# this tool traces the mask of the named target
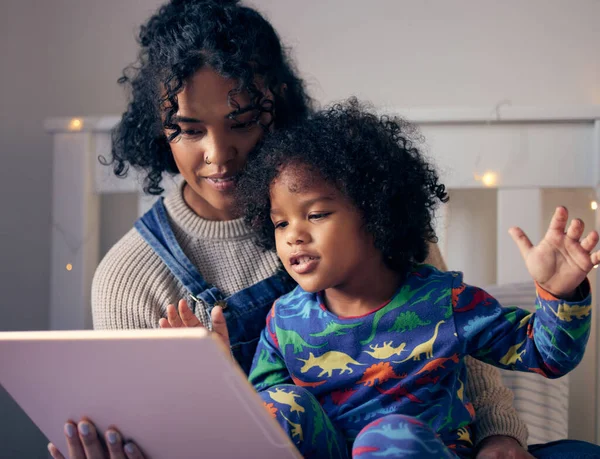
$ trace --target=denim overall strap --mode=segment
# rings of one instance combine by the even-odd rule
[[[224,308],[224,314],[228,326],[231,345],[231,352],[245,373],[249,373],[261,331],[264,329],[266,317],[275,301],[281,296],[292,290],[297,285],[294,281],[285,271],[281,270],[269,277],[226,298],[226,304]]]
[[[276,299],[292,290],[296,285],[292,278],[283,270],[226,298],[217,288],[205,282],[198,270],[184,253],[176,239],[170,224],[161,197],[150,210],[135,223],[135,227],[139,233],[161,259],[172,273],[187,290],[190,296],[190,306],[204,324],[211,328],[210,312],[217,301],[222,307],[229,331],[231,352],[246,374],[248,374],[261,331],[264,327],[267,314]]]
[[[134,226],[142,237],[162,260],[172,273],[186,289],[197,303],[205,305],[205,309],[210,308],[218,301],[223,299],[222,293],[215,287],[207,283],[196,268],[184,253],[176,239],[169,222],[162,198],[159,198],[149,211],[136,221]]]

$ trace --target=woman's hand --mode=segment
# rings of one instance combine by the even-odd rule
[[[599,239],[599,234],[595,231],[590,232],[585,238],[581,239],[584,231],[584,225],[582,221],[574,218],[567,230],[568,213],[566,208],[558,207],[553,216],[545,237],[538,245],[534,246],[524,232],[519,228],[511,228],[510,233],[521,252],[529,272],[535,281],[545,290],[558,298],[565,299],[572,298],[577,288],[584,280],[593,267],[600,262],[600,253],[593,251]]]
[[[189,307],[186,300],[181,299],[178,304],[178,309],[172,304],[167,305],[167,318],[161,318],[159,321],[160,328],[204,327],[200,321],[193,313]],[[220,306],[214,306],[211,312],[212,331],[218,335],[223,343],[226,346],[226,350],[230,348],[230,343],[228,330],[225,318],[223,314],[223,308]]]
[[[105,432],[104,437],[105,441],[101,442],[94,424],[89,419],[84,418],[76,426],[74,422],[69,421],[65,424],[64,429],[68,450],[66,456],[61,452],[51,442],[47,447],[53,459],[145,459],[139,448],[132,442],[128,441],[124,443],[123,438],[119,431],[115,428],[111,427]],[[102,443],[106,443],[104,447]]]
[[[480,444],[476,459],[534,459],[534,457],[523,448],[516,439],[508,436],[495,435],[487,438]]]

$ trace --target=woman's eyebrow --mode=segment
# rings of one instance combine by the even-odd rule
[[[175,123],[181,122],[194,123],[203,123],[203,121],[202,120],[191,117],[176,115],[171,120]]]

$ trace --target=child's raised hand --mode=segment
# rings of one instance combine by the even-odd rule
[[[189,307],[185,299],[180,299],[178,305],[178,309],[172,304],[167,305],[167,318],[161,318],[159,321],[160,328],[171,328],[194,327],[201,327],[203,326],[199,319],[197,318]]]
[[[535,247],[520,228],[512,228],[508,231],[517,245],[524,259],[529,272],[535,281],[544,289],[559,298],[569,298],[573,296],[577,287],[581,284],[593,267],[600,262],[600,252],[592,252],[599,240],[599,236],[596,231],[592,231],[584,238],[580,240],[584,230],[584,223],[578,219],[573,220],[565,232],[569,212],[563,207],[558,207],[553,216],[544,239]]]
[[[161,318],[159,321],[160,328],[205,327],[193,313],[189,307],[185,299],[181,299],[178,304],[178,309],[172,304],[167,305],[167,318]],[[228,349],[230,348],[230,343],[228,330],[222,307],[216,306],[211,310],[212,331],[217,334]]]

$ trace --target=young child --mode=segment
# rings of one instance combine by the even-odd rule
[[[442,272],[421,263],[427,255],[427,241],[436,241],[431,217],[435,205],[448,199],[434,169],[410,140],[411,127],[403,122],[367,112],[355,99],[317,114],[299,126],[270,136],[241,179],[239,188],[248,223],[256,230],[265,249],[275,248],[283,265],[299,286],[275,302],[259,342],[250,378],[266,405],[305,457],[349,457],[396,457],[471,457],[474,453],[469,435],[475,412],[465,393],[466,370],[463,357],[469,355],[502,368],[539,373],[552,379],[566,374],[580,362],[589,335],[591,298],[586,275],[599,260],[599,253],[591,253],[599,238],[595,231],[582,240],[583,223],[575,219],[566,230],[567,210],[558,207],[543,242],[534,247],[520,229],[511,230],[537,288],[537,313],[503,307],[483,290],[465,284],[459,272]]]

